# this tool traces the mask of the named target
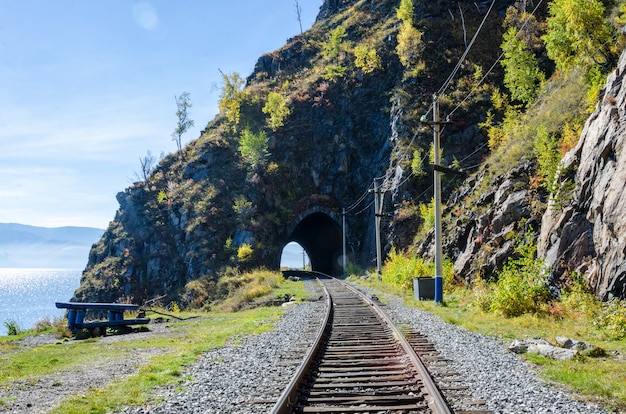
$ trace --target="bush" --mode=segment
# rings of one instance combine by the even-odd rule
[[[588,289],[581,274],[579,273],[574,273],[570,275],[571,280],[568,281],[561,296],[561,302],[565,308],[565,311],[570,314],[582,314],[593,318],[597,317],[602,305],[600,301],[593,295],[590,289]]]
[[[485,312],[489,312],[491,308],[493,300],[492,296],[493,294],[491,288],[485,280],[479,277],[473,283],[471,292],[472,298],[472,304],[478,307],[481,311]]]
[[[353,263],[347,262],[346,269],[345,274],[346,272],[346,276],[360,276],[366,273],[364,271],[359,265]]]
[[[7,331],[7,335],[11,336],[15,336],[21,334],[22,330],[19,326],[17,322],[13,320],[9,320],[4,322],[4,326],[6,327]]]
[[[383,270],[383,281],[399,287],[406,290],[413,290],[413,278],[426,277],[435,277],[435,263],[429,260],[419,257],[412,257],[397,252],[393,247],[384,265]],[[453,286],[454,276],[454,269],[452,263],[448,260],[444,260],[443,265],[443,275],[444,289],[448,290]]]
[[[549,270],[544,261],[536,257],[536,245],[532,239],[532,235],[529,231],[522,240],[518,240],[515,252],[519,255],[518,259],[509,260],[498,274],[498,280],[495,285],[490,310],[507,317],[513,317],[528,313],[535,313],[540,311],[543,305],[549,301],[549,292],[547,281]]]
[[[611,339],[618,340],[626,338],[626,301],[613,299],[608,302],[603,303],[598,316],[593,325],[601,330]]]
[[[239,247],[237,254],[238,260],[242,263],[248,262],[248,261],[252,259],[253,254],[253,250],[251,246],[249,244],[245,243]]]

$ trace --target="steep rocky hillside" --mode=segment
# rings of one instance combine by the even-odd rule
[[[537,162],[528,146],[490,145],[489,127],[506,117],[491,98],[504,88],[499,45],[513,1],[485,1],[462,5],[453,1],[414,1],[412,14],[399,12],[401,0],[325,0],[314,27],[289,41],[282,49],[260,57],[252,74],[245,81],[237,74],[225,73],[220,115],[208,123],[201,136],[177,153],[166,156],[144,181],[135,184],[118,194],[119,210],[101,240],[92,249],[75,300],[131,300],[138,303],[163,294],[182,303],[192,300],[198,282],[218,296],[220,276],[261,266],[278,270],[282,247],[294,239],[304,245],[318,270],[340,273],[342,209],[348,208],[346,233],[349,261],[369,268],[375,261],[374,213],[369,192],[376,177],[383,194],[383,251],[393,248],[430,255],[433,240],[419,211],[432,197],[432,171],[427,165],[433,131],[420,119],[430,112],[433,93],[438,93],[441,114],[450,118],[442,137],[444,165],[465,168],[472,176],[447,175],[444,179],[444,195],[447,200],[445,253],[454,260],[459,280],[491,275],[513,251],[514,233],[539,232],[550,192],[536,184]],[[544,94],[534,107],[538,118],[542,106],[551,105],[551,94]],[[243,146],[248,137],[262,143],[251,155]],[[555,70],[540,47],[541,68],[548,73]],[[545,19],[546,5],[534,10],[538,20]],[[566,91],[571,81],[552,88]]]
[[[539,249],[539,255],[545,256],[547,264],[552,267],[555,275],[561,275],[569,271],[579,271],[602,299],[614,297],[626,298],[626,209],[626,86],[622,83],[626,72],[626,53],[623,53],[616,71],[609,76],[598,106],[586,123],[577,146],[565,155],[562,166],[563,173],[559,178],[562,188],[566,182],[573,182],[576,186],[566,194],[565,201],[557,209],[553,208],[555,200],[551,198],[549,207],[543,216]]]

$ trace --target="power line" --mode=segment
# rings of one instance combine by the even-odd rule
[[[351,206],[347,207],[345,210],[346,213],[349,212],[357,207],[369,194],[369,191],[371,186],[360,196],[358,200],[354,202]]]
[[[361,214],[369,209],[374,203],[374,201],[371,201],[365,208],[361,210],[354,214],[356,216]]]
[[[493,0],[481,23],[478,28],[469,44],[467,45],[466,49],[457,63],[451,74],[448,77],[437,93],[437,97],[438,96],[442,95],[448,87],[456,75],[461,66],[468,54],[483,26],[493,7],[495,3],[495,0]]]
[[[436,96],[441,96],[449,86],[456,75],[462,64],[465,60],[483,27],[492,9],[495,4],[495,0],[493,0],[474,35],[456,65],[438,91]],[[418,132],[416,131],[405,151],[401,152],[398,158],[402,159],[407,156],[406,152],[410,149],[414,141],[418,134]],[[424,116],[427,117],[433,108],[432,102]],[[399,184],[394,187],[404,184],[412,175],[411,174]],[[391,188],[387,179],[384,183],[387,190]]]
[[[466,96],[448,115],[448,117],[458,110],[469,98],[482,84],[487,77],[504,56],[504,50],[498,57],[484,76],[480,80],[477,84]],[[534,15],[544,0],[540,0],[535,7],[528,17],[527,17],[515,36],[517,36],[523,31],[530,21],[530,17],[534,17]]]

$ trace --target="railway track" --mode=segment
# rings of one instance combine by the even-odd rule
[[[409,339],[395,327],[374,300],[368,298],[350,286],[335,279],[316,274],[325,291],[327,313],[313,345],[291,381],[272,410],[272,414],[299,413],[475,413],[490,413],[477,402],[469,402],[470,406],[457,394],[465,388],[455,386],[457,380],[450,371],[441,370],[442,359],[425,339],[414,332],[406,332]],[[465,407],[453,411],[422,359],[433,368],[439,368],[439,376],[455,400],[453,407]]]

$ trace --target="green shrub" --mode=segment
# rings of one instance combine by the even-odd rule
[[[534,144],[534,149],[538,165],[538,173],[541,179],[542,185],[553,195],[555,191],[555,178],[561,159],[561,155],[559,151],[559,141],[557,136],[549,133],[544,125],[540,125],[537,129],[537,133]]]
[[[497,273],[498,279],[495,285],[490,310],[507,317],[519,316],[526,313],[535,313],[540,311],[542,306],[549,301],[549,292],[547,281],[549,270],[544,261],[536,257],[536,245],[530,232],[523,239],[519,240],[515,250],[519,258],[510,260],[505,265],[501,271]]]
[[[17,322],[13,320],[9,320],[4,322],[4,326],[6,327],[7,331],[7,335],[11,336],[15,336],[21,334],[22,330],[19,326]]]
[[[611,339],[617,340],[626,338],[626,301],[613,299],[603,304],[597,317],[593,325],[601,330]]]
[[[516,28],[511,27],[503,36],[503,42],[501,46],[504,54],[501,64],[504,69],[504,83],[510,92],[513,99],[528,104],[534,100],[538,91],[545,79],[545,76],[539,67],[539,64],[535,56],[525,43],[525,41],[519,36]]]
[[[356,264],[349,262],[348,262],[346,266],[346,276],[360,276],[364,274],[365,274],[364,270],[359,266]]]
[[[493,300],[492,294],[493,295],[491,286],[483,279],[479,277],[473,281],[471,293],[472,295],[472,304],[478,307],[481,311],[485,312],[489,312],[491,308]]]
[[[435,263],[429,260],[420,257],[410,256],[397,252],[395,248],[392,248],[383,267],[383,281],[407,290],[413,290],[413,278],[426,277],[435,277]],[[454,269],[452,263],[448,260],[443,260],[443,274],[444,290],[448,290],[453,286],[454,278]]]
[[[266,165],[268,157],[269,157],[268,144],[269,139],[265,131],[261,131],[257,134],[246,128],[242,133],[240,137],[238,150],[243,158],[253,170],[255,170]]]

